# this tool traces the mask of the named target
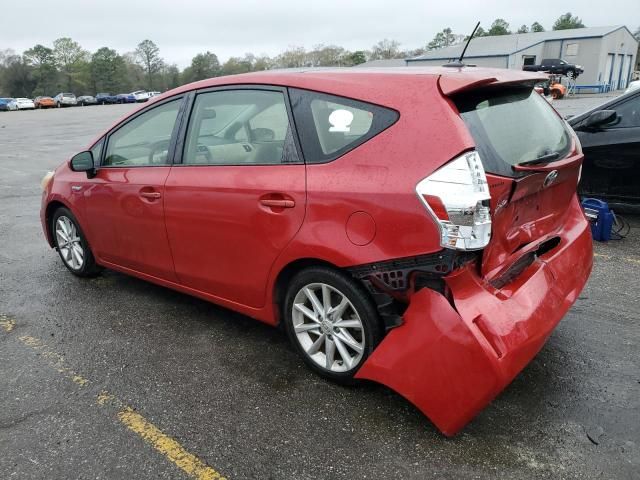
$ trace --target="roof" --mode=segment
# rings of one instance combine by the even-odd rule
[[[546,41],[569,39],[594,38],[602,37],[620,29],[628,29],[624,26],[607,26],[603,27],[591,27],[541,32],[505,35],[476,37],[470,43],[464,58],[503,56],[509,55]],[[458,58],[463,51],[464,43],[431,51],[419,56],[407,59],[407,63],[423,60],[445,60]]]
[[[356,68],[383,67],[397,67],[406,66],[406,61],[403,59],[382,59],[378,60],[373,60],[362,63],[354,66]]]
[[[443,93],[447,95],[466,88],[493,83],[510,83],[546,80],[548,76],[535,72],[490,68],[465,67],[461,68],[441,67],[402,67],[358,68],[344,67],[346,68],[303,68],[261,71],[242,74],[210,78],[178,87],[150,100],[155,101],[181,92],[227,85],[248,85],[255,84],[283,86],[321,91],[359,98],[366,92],[385,97],[384,89],[379,88],[381,83],[398,86],[405,84],[417,85],[423,82],[438,82]]]

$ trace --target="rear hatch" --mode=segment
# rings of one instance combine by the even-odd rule
[[[536,259],[558,246],[564,223],[576,191],[582,157],[579,145],[569,127],[540,95],[533,90],[531,81],[520,84],[494,84],[456,93],[452,98],[473,139],[485,170],[491,196],[492,235],[489,244],[482,252],[481,275],[497,288],[501,288]]]

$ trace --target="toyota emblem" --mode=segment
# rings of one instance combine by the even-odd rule
[[[554,183],[558,176],[558,172],[557,170],[553,170],[547,175],[543,183],[543,187],[545,188],[549,186]]]

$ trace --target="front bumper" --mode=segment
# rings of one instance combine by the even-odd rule
[[[396,391],[414,404],[448,437],[455,434],[501,392],[541,349],[550,334],[577,298],[589,276],[593,262],[592,242],[588,223],[579,208],[572,208],[573,212],[559,234],[560,242],[557,247],[538,258],[512,282],[497,290],[480,278],[474,265],[468,265],[447,276],[445,280],[451,291],[455,307],[442,295],[425,287],[414,294],[404,316],[403,325],[390,331],[358,372],[355,378],[368,379],[381,383]]]

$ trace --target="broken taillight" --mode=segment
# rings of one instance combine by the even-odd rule
[[[440,243],[442,247],[459,250],[476,250],[484,248],[489,242],[491,234],[490,195],[487,180],[480,157],[476,151],[470,151],[451,161],[417,184],[416,189],[418,196],[437,223],[440,233]]]

